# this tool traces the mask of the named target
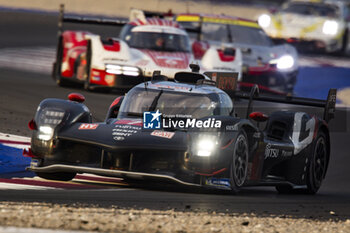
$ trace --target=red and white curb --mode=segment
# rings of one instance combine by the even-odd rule
[[[28,177],[20,178],[14,177],[10,179],[0,177],[0,190],[14,189],[19,190],[24,190],[33,189],[37,190],[60,189],[103,189],[124,186],[126,185],[121,178],[103,177],[95,175],[89,174],[78,174],[73,180],[68,182],[47,180],[37,177]],[[30,146],[30,138],[11,134],[0,133],[0,144],[20,149],[28,149]]]
[[[32,140],[28,137],[21,136],[15,135],[10,134],[0,133],[0,144],[4,144],[3,145],[21,149],[26,149],[30,147],[30,140]]]
[[[127,186],[127,184],[123,182],[123,180],[119,178],[112,178],[102,177],[94,175],[88,174],[79,174],[71,181],[56,181],[48,180],[37,177],[14,178],[8,179],[0,178],[0,190],[6,190],[10,189],[15,190],[39,190],[62,189],[60,190],[67,189],[73,190],[76,189],[106,189],[117,188],[123,186]]]

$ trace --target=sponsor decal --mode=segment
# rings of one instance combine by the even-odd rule
[[[199,119],[191,118],[192,116],[178,114],[174,115],[165,115],[161,119],[162,114],[158,110],[155,112],[144,112],[143,119],[143,129],[160,129],[177,128],[181,128],[185,129],[190,128],[221,128],[222,122],[214,118],[208,118],[204,120]]]
[[[279,149],[273,148],[271,148],[271,144],[269,142],[266,146],[265,153],[265,159],[270,158],[277,158],[279,153]]]
[[[230,180],[227,178],[210,178],[206,180],[206,185],[219,186],[228,187],[226,188],[231,188]]]
[[[152,87],[160,88],[171,89],[179,90],[188,91],[192,89],[193,88],[181,86],[172,85],[156,84],[151,84],[153,83],[149,84],[151,88]]]
[[[236,125],[227,125],[226,127],[226,131],[238,131],[238,126]]]
[[[80,125],[78,129],[81,130],[95,130],[98,126],[98,124],[92,124],[84,123]]]
[[[261,137],[261,133],[259,132],[255,132],[253,135],[254,138],[260,138]]]
[[[30,167],[38,167],[40,165],[40,161],[37,159],[32,159],[30,163]]]
[[[175,119],[170,118],[166,119],[163,119],[163,128],[209,128],[221,128],[221,124],[222,122],[213,118],[209,118],[205,120],[200,120],[188,118],[184,120],[182,119],[179,120]]]
[[[100,77],[96,76],[92,76],[92,80],[95,81],[100,81]]]
[[[170,139],[176,134],[173,132],[169,132],[158,130],[156,130],[152,132],[151,135],[154,136],[165,138]]]
[[[142,120],[138,119],[132,119],[134,120],[127,119],[123,119],[125,120],[120,120],[114,123],[117,125],[131,125],[138,126],[142,126]]]
[[[126,139],[125,138],[129,137],[139,132],[140,128],[140,127],[132,125],[128,125],[124,124],[126,125],[115,125],[115,127],[112,131],[112,135],[114,140],[118,141],[122,141]]]
[[[297,154],[305,148],[312,143],[313,138],[315,129],[315,119],[314,117],[309,119],[307,114],[302,112],[296,112],[294,118],[294,124],[293,128],[292,141],[294,145],[294,154]],[[302,118],[308,119],[307,121]]]
[[[114,81],[115,76],[113,75],[106,75],[105,78],[106,83],[109,83],[107,84],[111,85],[115,82]]]
[[[290,157],[294,154],[293,153],[292,151],[288,151],[282,150],[282,154],[280,154],[284,157]]]
[[[161,127],[161,120],[160,116],[163,114],[159,113],[159,110],[155,111],[157,112],[144,112],[143,117],[143,125],[144,129],[160,129]]]

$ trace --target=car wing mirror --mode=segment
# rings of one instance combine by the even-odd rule
[[[268,120],[269,119],[268,115],[264,114],[261,112],[253,112],[249,114],[249,118],[257,122],[264,122]]]

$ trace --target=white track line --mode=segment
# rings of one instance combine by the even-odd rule
[[[33,185],[22,184],[8,183],[5,182],[3,183],[0,182],[0,190],[46,190],[61,189],[59,188],[49,187]]]
[[[55,59],[56,52],[54,47],[25,47],[23,48],[10,48],[0,49],[0,67],[5,68],[11,68],[21,70],[34,72],[38,73],[49,74],[52,69],[52,65]]]

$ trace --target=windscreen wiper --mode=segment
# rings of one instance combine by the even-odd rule
[[[163,92],[163,90],[160,90],[159,94],[155,97],[153,101],[148,110],[149,111],[155,111],[155,109],[158,103],[158,101]]]

